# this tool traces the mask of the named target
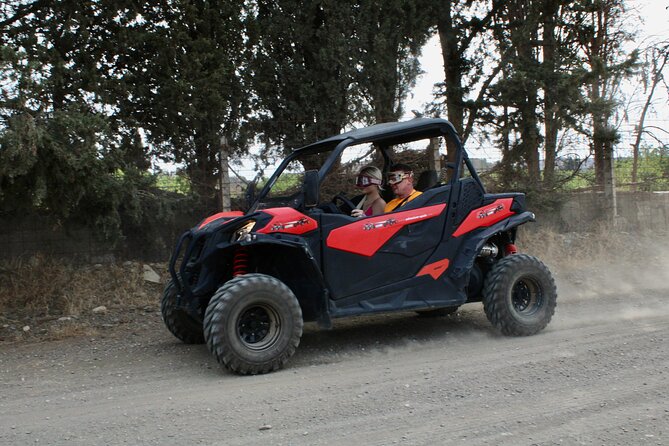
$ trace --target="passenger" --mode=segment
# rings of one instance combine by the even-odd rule
[[[414,190],[413,179],[413,172],[410,166],[406,164],[395,164],[390,167],[387,184],[389,184],[396,198],[387,203],[384,210],[386,213],[391,212],[401,207],[408,202],[419,196],[422,192]]]
[[[383,214],[386,203],[380,195],[382,180],[382,174],[380,170],[373,166],[365,166],[360,171],[356,179],[356,187],[362,190],[364,196],[351,213],[351,216],[358,218],[369,216]]]

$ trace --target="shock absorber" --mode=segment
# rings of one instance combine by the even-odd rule
[[[516,254],[518,250],[517,249],[516,245],[512,243],[507,243],[505,246],[505,256]]]
[[[242,275],[247,274],[249,269],[250,263],[250,255],[246,247],[238,247],[234,254],[233,261],[233,269],[232,276],[234,277]]]

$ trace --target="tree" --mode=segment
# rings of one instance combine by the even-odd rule
[[[639,152],[640,146],[644,133],[651,133],[645,127],[645,120],[652,103],[654,95],[659,84],[663,82],[665,69],[668,65],[669,61],[669,42],[664,41],[648,48],[645,53],[645,60],[642,79],[644,88],[646,91],[646,97],[635,131],[636,134],[634,143],[632,144],[633,154],[633,162],[631,178],[632,184],[632,190],[636,190],[639,158]]]
[[[541,6],[538,2],[514,1],[504,2],[495,19],[493,34],[497,42],[499,54],[505,55],[500,60],[502,76],[491,88],[491,107],[487,120],[496,124],[504,146],[502,163],[503,181],[507,185],[520,173],[526,181],[523,187],[535,190],[539,187],[540,175],[539,150],[543,139],[539,129],[540,115],[538,107],[542,72],[539,51],[540,16]],[[498,115],[495,109],[502,107],[503,114]]]
[[[59,1],[55,2],[38,0],[3,4],[0,10],[0,134],[0,212],[3,216],[45,214],[56,224],[69,228],[75,223],[94,226],[102,237],[117,241],[127,227],[140,226],[146,217],[163,216],[167,207],[154,192],[154,178],[146,172],[150,164],[148,148],[136,123],[120,112],[119,99],[129,96],[121,81],[124,73],[116,66],[125,56],[128,46],[126,26],[137,20],[137,10],[132,0]]]
[[[71,220],[98,223],[108,235],[116,235],[119,225],[118,204],[125,188],[123,179],[116,176],[116,170],[122,166],[121,145],[113,133],[114,123],[103,113],[104,105],[98,101],[100,78],[97,61],[103,58],[108,2],[57,2],[36,1],[19,3],[3,9],[0,70],[3,86],[0,97],[0,203],[5,214],[30,212],[36,209],[49,213],[60,221]]]
[[[417,76],[421,73],[418,58],[422,47],[428,38],[432,19],[428,6],[430,1],[392,0],[388,1],[374,0],[360,3],[353,9],[355,38],[354,45],[356,70],[355,74],[356,94],[361,96],[362,102],[358,109],[358,117],[365,122],[378,123],[398,120],[403,115],[402,103],[415,83]]]
[[[119,92],[127,92],[124,97],[118,97],[120,112],[124,119],[144,129],[147,139],[155,148],[155,154],[163,159],[184,164],[195,193],[213,206],[217,174],[221,164],[218,159],[221,136],[225,137],[233,153],[243,152],[246,147],[243,125],[248,113],[249,94],[245,79],[245,36],[244,27],[245,1],[163,0],[156,3],[135,8],[133,14],[123,14],[125,29],[123,45],[127,48],[115,63],[116,78],[115,87]]]
[[[459,0],[455,2],[437,2],[433,4],[438,32],[441,44],[444,72],[443,92],[448,119],[453,124],[463,143],[467,141],[482,105],[483,100],[493,79],[498,75],[502,67],[502,62],[494,60],[490,52],[486,50],[485,37],[504,2],[495,0],[491,1],[469,1]],[[477,96],[474,100],[467,98],[481,78],[485,78],[480,85]],[[448,160],[453,161],[453,148],[448,146]],[[489,64],[494,68],[488,73],[483,72]]]
[[[616,99],[622,78],[629,75],[635,67],[637,53],[626,54],[622,44],[632,36],[622,28],[622,20],[626,12],[623,0],[581,0],[576,6],[580,28],[577,37],[585,58],[584,62],[589,70],[587,75],[588,109],[592,122],[592,144],[595,162],[596,185],[605,192],[607,203],[611,203],[611,216],[615,215],[615,205],[613,167],[613,147],[620,137],[611,122],[614,111],[618,104]]]
[[[261,132],[266,143],[272,142],[287,150],[340,132],[350,122],[352,113],[352,101],[350,90],[355,74],[355,67],[352,48],[352,2],[282,0],[278,1],[259,0],[249,16],[248,27],[249,39],[247,43],[253,52],[250,62],[251,83],[254,94],[253,106],[256,128]]]
[[[555,170],[557,156],[561,149],[558,143],[558,137],[571,129],[580,130],[580,122],[584,115],[583,103],[585,102],[581,88],[585,71],[582,66],[574,30],[575,25],[572,3],[559,0],[543,0],[538,2],[538,33],[537,50],[539,62],[537,68],[537,80],[539,88],[539,101],[540,107],[537,111],[544,130],[542,137],[544,161],[542,184],[543,189],[552,189],[555,185]]]

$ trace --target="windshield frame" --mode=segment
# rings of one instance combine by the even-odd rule
[[[319,185],[329,169],[352,140],[348,137],[334,146],[334,142],[309,146],[292,151],[281,163],[269,178],[267,182],[258,194],[248,212],[253,212],[259,208],[262,203],[276,183],[279,178],[292,161],[302,156],[314,155],[331,152],[327,159],[319,169]],[[303,190],[295,194],[283,197],[286,202],[291,201],[298,208],[302,206],[303,202]]]

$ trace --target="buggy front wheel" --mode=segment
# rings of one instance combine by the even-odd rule
[[[202,323],[192,317],[183,309],[177,306],[178,298],[178,290],[176,285],[171,279],[165,288],[161,302],[161,312],[165,325],[172,334],[186,344],[201,344],[205,343]]]
[[[232,279],[221,286],[211,299],[206,309],[204,323],[204,333],[207,345],[217,361],[233,372],[240,374],[263,374],[278,369],[293,355],[300,341],[303,325],[301,308],[293,292],[280,280],[264,274],[246,274]]]

